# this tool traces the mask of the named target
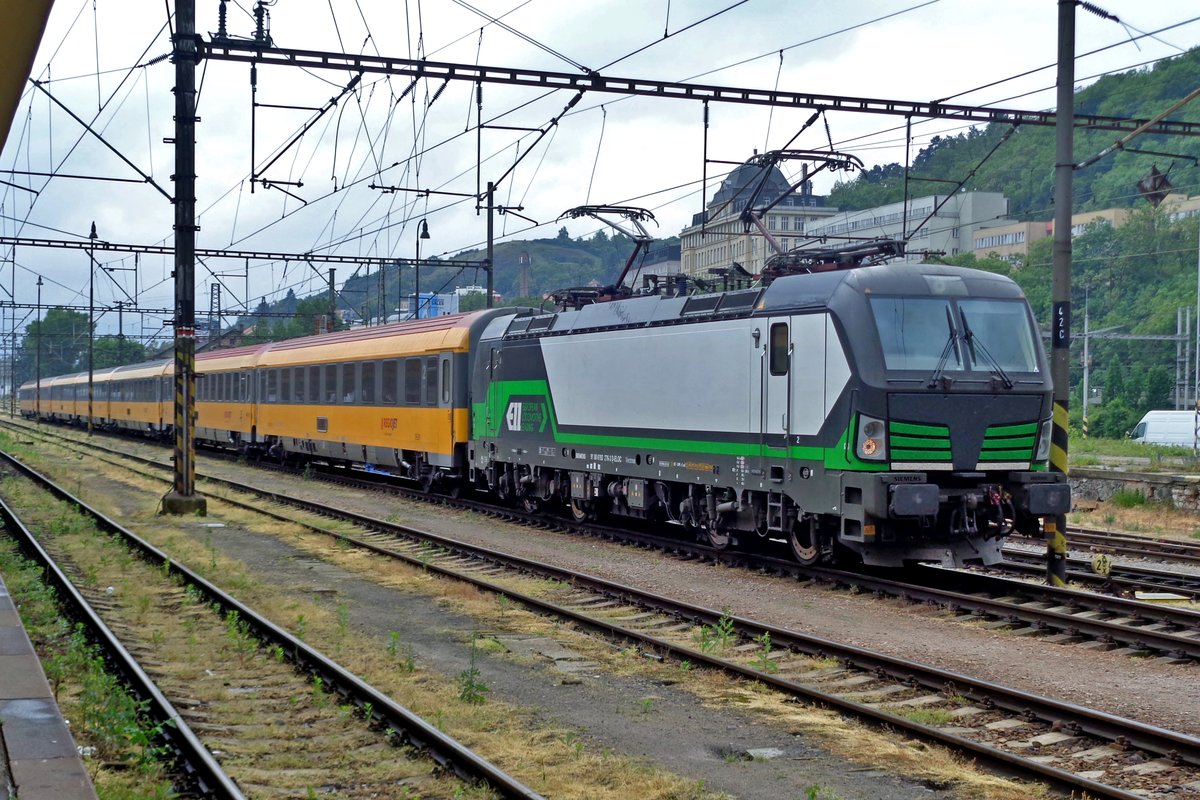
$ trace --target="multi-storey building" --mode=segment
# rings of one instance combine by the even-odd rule
[[[764,166],[748,161],[729,173],[702,213],[694,214],[692,224],[681,232],[680,259],[682,273],[705,278],[713,270],[723,270],[735,264],[751,274],[759,273],[774,251],[758,228],[743,220],[743,212],[764,175]],[[769,233],[785,251],[797,247],[806,240],[808,228],[838,212],[826,206],[824,197],[812,194],[811,182],[804,176],[795,191],[777,166],[768,166],[765,185],[755,200],[755,208],[763,208],[782,196],[782,200],[769,210],[763,221]]]
[[[978,256],[985,256],[993,254],[1006,259],[1026,253],[1030,244],[1041,239],[1051,236],[1053,232],[1053,222],[1041,221],[1022,222],[1001,220],[995,224],[980,228],[974,232],[972,251]]]
[[[1008,201],[1001,192],[962,192],[951,195],[933,195],[859,211],[843,211],[808,228],[806,232],[810,237],[822,237],[825,241],[806,245],[827,247],[862,240],[885,238],[906,240],[909,253],[903,258],[907,262],[921,262],[930,252],[952,256],[973,250],[975,234],[984,226],[1006,218]]]

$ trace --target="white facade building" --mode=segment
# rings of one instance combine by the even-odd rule
[[[705,278],[714,270],[728,268],[735,263],[752,275],[761,272],[767,258],[775,254],[760,231],[742,220],[742,215],[755,189],[763,179],[764,167],[754,163],[745,163],[731,172],[708,203],[704,212],[694,215],[692,223],[680,233],[680,263],[683,274]],[[786,250],[793,249],[805,240],[805,233],[810,226],[827,219],[838,212],[824,205],[824,198],[812,194],[811,182],[804,178],[795,192],[778,167],[768,166],[765,185],[754,202],[757,208],[765,207],[785,193],[785,197],[767,213],[764,222],[771,235]]]
[[[806,232],[809,236],[824,237],[824,241],[810,243],[806,247],[829,247],[877,238],[907,239],[910,253],[902,261],[922,262],[927,252],[954,256],[973,251],[976,231],[1006,218],[1008,202],[1003,193],[983,192],[961,192],[950,196],[936,195],[910,199],[907,204],[900,202],[865,210],[840,212],[809,227]]]

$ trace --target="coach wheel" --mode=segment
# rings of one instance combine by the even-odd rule
[[[590,517],[590,510],[586,501],[580,499],[572,498],[570,502],[570,508],[573,519],[577,522],[584,522]]]
[[[817,530],[818,523],[816,519],[796,520],[791,527],[791,531],[788,538],[792,553],[794,558],[803,565],[810,566],[817,563],[821,558],[820,542]]]

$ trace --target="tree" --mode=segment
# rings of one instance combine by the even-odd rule
[[[35,320],[26,327],[23,342],[17,357],[16,378],[19,384],[33,379],[38,359],[38,350],[40,341],[41,377],[47,377],[78,372],[87,369],[87,351],[89,335],[88,315],[59,307],[48,309],[42,320]]]
[[[146,347],[139,342],[116,336],[104,336],[97,339],[94,344],[93,361],[93,369],[99,369],[137,363],[147,360]]]

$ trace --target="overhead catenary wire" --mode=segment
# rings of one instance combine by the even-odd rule
[[[542,158],[538,163],[541,164],[545,159],[546,155],[546,151],[544,149],[541,154]],[[344,195],[339,201],[339,205],[347,200]],[[423,148],[420,152],[424,153],[428,152],[428,148]],[[554,138],[549,136],[548,143],[552,143]],[[352,170],[355,168],[349,165],[348,169]],[[364,107],[363,112],[365,113],[366,109]],[[233,188],[236,190],[236,183]],[[505,149],[512,145],[507,145]],[[365,163],[360,160],[359,163]],[[353,174],[348,172],[347,174]],[[328,240],[332,242],[332,239]],[[529,191],[528,189],[525,191]],[[531,186],[532,188],[532,183]]]

